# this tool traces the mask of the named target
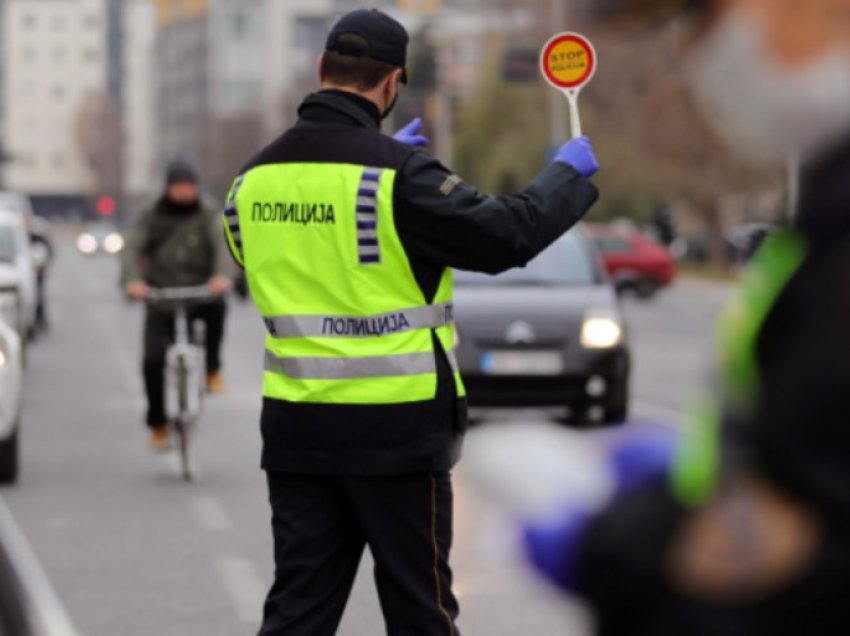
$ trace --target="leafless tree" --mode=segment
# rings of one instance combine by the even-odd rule
[[[123,181],[123,158],[125,139],[122,122],[116,107],[106,94],[100,93],[93,93],[84,100],[78,111],[76,119],[76,139],[83,156],[93,172],[94,178],[92,195],[107,194],[120,198]]]

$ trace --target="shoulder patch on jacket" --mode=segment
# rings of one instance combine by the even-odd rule
[[[457,187],[463,183],[462,179],[456,175],[450,175],[442,184],[439,189],[442,194],[447,197],[451,195],[451,194]]]

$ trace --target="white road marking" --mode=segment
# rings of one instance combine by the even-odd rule
[[[223,504],[216,498],[212,496],[195,496],[192,501],[193,510],[197,520],[204,531],[215,533],[225,533],[233,531],[234,525]]]
[[[267,588],[256,568],[248,559],[237,557],[223,557],[216,560],[216,568],[224,588],[231,600],[238,616],[243,621],[258,624],[262,616],[262,610]]]

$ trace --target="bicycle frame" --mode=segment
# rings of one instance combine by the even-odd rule
[[[181,304],[175,308],[175,334],[174,341],[169,347],[166,354],[165,405],[166,415],[178,428],[190,426],[198,420],[201,410],[201,400],[204,388],[203,382],[204,348],[192,342],[187,307]]]
[[[175,316],[174,321],[174,341],[168,348],[166,354],[165,379],[165,409],[167,417],[174,423],[179,439],[183,477],[187,480],[192,480],[192,467],[189,454],[189,443],[192,429],[200,417],[203,393],[205,389],[204,380],[205,351],[203,346],[193,342],[189,320],[189,303],[210,299],[208,286],[195,287],[151,289],[148,298],[148,302],[157,303],[164,303],[173,307]]]

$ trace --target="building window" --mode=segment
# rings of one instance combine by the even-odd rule
[[[93,30],[99,27],[100,23],[99,17],[94,14],[89,14],[84,17],[83,22],[84,27],[88,29]]]
[[[65,50],[61,48],[55,48],[52,53],[52,58],[55,63],[60,63],[64,61],[66,57]]]
[[[53,100],[60,101],[64,99],[66,95],[66,88],[60,85],[57,85],[52,88],[51,93],[51,97]]]
[[[225,27],[228,36],[237,39],[243,39],[260,36],[263,30],[262,15],[255,9],[246,8],[234,10],[225,17]]]
[[[53,167],[57,169],[61,169],[65,167],[66,161],[65,155],[61,153],[58,153],[53,156]]]
[[[31,64],[35,62],[37,57],[36,50],[32,47],[24,47],[21,52],[21,57],[24,63]]]
[[[31,13],[25,13],[21,18],[21,24],[23,28],[28,29],[32,29],[36,27],[37,23],[37,19],[35,15]]]
[[[238,38],[245,36],[247,29],[247,16],[242,12],[236,12],[231,15],[229,19],[229,28],[230,34]]]
[[[83,51],[83,58],[85,62],[92,64],[97,63],[100,59],[100,52],[96,49],[90,48]]]
[[[62,16],[55,16],[52,21],[52,27],[55,32],[60,32],[64,30],[66,25],[66,19]]]
[[[223,110],[230,111],[248,110],[257,109],[261,105],[263,94],[263,86],[260,81],[239,79],[228,81],[223,83],[221,89],[221,100],[220,105]]]

